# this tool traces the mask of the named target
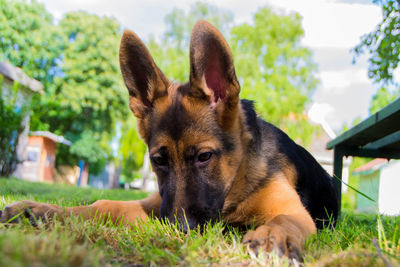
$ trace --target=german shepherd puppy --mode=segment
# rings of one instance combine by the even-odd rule
[[[190,79],[188,83],[180,84],[169,81],[157,66],[143,42],[131,31],[124,31],[120,48],[120,63],[123,77],[129,92],[129,105],[138,122],[138,131],[148,146],[152,165],[158,179],[159,191],[147,198],[139,201],[118,201],[100,200],[88,206],[66,208],[28,201],[18,202],[4,208],[0,221],[5,222],[22,211],[28,217],[27,209],[36,217],[79,215],[88,219],[97,214],[109,216],[115,221],[119,219],[127,223],[134,223],[139,219],[145,219],[152,215],[172,221],[178,220],[183,226],[183,230],[222,218],[224,222],[235,225],[255,224],[257,228],[245,235],[243,241],[253,249],[275,250],[291,258],[300,259],[305,239],[338,217],[338,196],[332,179],[308,152],[294,142],[282,131],[258,117],[251,101],[239,99],[240,86],[236,76],[231,52],[223,36],[209,22],[199,21],[192,31],[190,46]]]

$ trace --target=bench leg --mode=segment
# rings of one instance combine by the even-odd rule
[[[334,156],[333,171],[334,179],[336,186],[338,195],[339,205],[339,213],[340,215],[341,205],[341,199],[342,179],[343,159],[343,157],[344,155],[340,148],[335,147],[334,150]]]

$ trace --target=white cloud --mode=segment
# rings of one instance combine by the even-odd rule
[[[347,48],[325,47],[311,47],[313,54],[313,58],[318,64],[319,71],[323,72],[324,71],[345,71],[351,69],[351,70],[358,69],[362,69],[366,71],[368,64],[368,56],[364,54],[356,57],[356,61],[354,65],[352,63],[354,57],[354,53],[353,53]]]
[[[287,0],[271,0],[270,2],[275,6],[300,13],[303,17],[303,26],[305,30],[305,37],[303,41],[305,45],[316,47],[352,47],[358,44],[361,35],[371,31],[381,19],[381,12],[379,7],[375,5],[340,3],[330,1],[312,0],[305,1]]]
[[[328,113],[326,117],[327,120],[332,127],[337,130],[341,128],[345,124],[350,125],[353,120],[358,117],[365,118],[368,116],[368,110],[372,96],[376,91],[375,86],[370,83],[358,83],[354,82],[345,87],[339,88],[332,88],[324,90],[317,90],[313,98],[313,102],[326,103],[330,105],[334,108],[334,112]]]
[[[369,84],[370,82],[364,69],[357,69],[356,70],[338,71],[328,71],[322,72],[318,75],[322,84],[321,89],[327,93],[341,94],[345,92],[347,87],[351,87],[352,84]]]

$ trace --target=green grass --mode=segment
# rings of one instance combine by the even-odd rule
[[[54,221],[34,227],[25,222],[10,227],[0,224],[0,266],[95,266],[186,265],[191,266],[208,265],[220,266],[225,265],[255,265],[284,266],[289,264],[287,260],[278,258],[275,254],[248,253],[246,247],[240,244],[244,233],[236,229],[225,226],[221,223],[209,225],[203,234],[197,229],[185,234],[179,231],[176,226],[157,220],[144,221],[137,226],[126,227],[110,223],[100,224],[93,221],[82,221],[76,217],[67,219],[64,224]],[[335,230],[325,230],[307,240],[304,255],[305,266],[383,266],[387,263],[397,266],[400,262],[400,217],[391,217],[343,212]],[[57,204],[64,206],[88,204],[100,199],[130,200],[145,197],[144,193],[135,191],[113,190],[100,190],[67,186],[33,183],[12,179],[0,179],[0,209],[13,202],[26,199]]]

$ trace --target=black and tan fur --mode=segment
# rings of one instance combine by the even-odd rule
[[[292,141],[285,133],[257,116],[251,101],[239,99],[240,87],[236,76],[230,49],[221,34],[209,23],[200,20],[195,26],[192,33],[190,47],[190,81],[185,84],[177,84],[168,80],[154,62],[147,48],[134,33],[127,31],[123,35],[120,48],[120,61],[123,78],[128,89],[130,107],[138,121],[139,133],[148,145],[153,169],[158,178],[159,192],[144,200],[126,202],[102,200],[88,206],[63,209],[57,206],[26,201],[9,205],[3,211],[1,221],[6,221],[25,208],[30,208],[35,216],[68,215],[80,215],[87,219],[97,213],[111,216],[114,221],[122,218],[127,223],[135,223],[138,218],[145,220],[150,214],[173,221],[177,219],[186,227],[194,227],[220,218],[227,223],[238,225],[256,224],[257,228],[244,236],[244,241],[252,248],[262,248],[268,251],[275,249],[292,258],[299,258],[305,240],[331,218],[335,221],[338,211],[338,198],[334,188],[332,179],[306,150]]]

